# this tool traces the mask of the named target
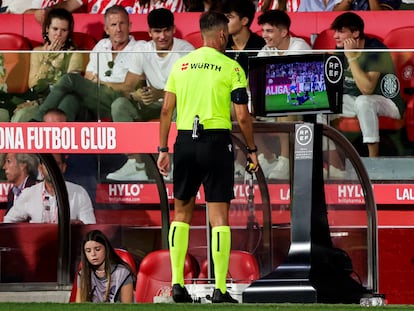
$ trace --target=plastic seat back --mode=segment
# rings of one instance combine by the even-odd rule
[[[133,273],[136,275],[137,271],[137,267],[134,259],[131,253],[126,250],[118,248],[114,248],[115,251],[121,259],[131,267]],[[71,292],[69,300],[69,302],[76,302],[76,297],[78,278],[78,272],[80,271],[81,267],[81,263],[79,263],[78,271],[77,271],[75,275]]]
[[[169,250],[158,250],[150,253],[144,257],[140,264],[137,280],[136,291],[136,302],[141,303],[152,303],[155,296],[172,296],[171,277],[171,264]],[[195,258],[191,255],[187,253],[184,269],[184,275],[185,283],[191,283],[193,279],[197,277],[199,272],[199,267]]]
[[[6,70],[6,77],[5,81],[7,85],[7,93],[24,93],[28,88],[28,82],[30,66],[30,53],[21,53],[5,52],[3,54],[5,70]],[[32,49],[30,42],[27,38],[18,34],[10,33],[0,33],[0,51],[28,51]]]
[[[7,93],[23,93],[28,90],[28,84],[30,69],[30,52],[24,53],[4,52],[3,55],[4,65],[6,72],[6,77],[5,81],[7,86]]]
[[[21,35],[13,33],[0,33],[0,50],[31,50],[32,48],[30,41],[25,37]]]
[[[143,40],[147,41],[151,40],[151,38],[148,32],[149,31],[132,31],[134,32],[130,32],[130,36],[131,34],[135,39],[136,40]]]
[[[405,123],[407,134],[408,141],[414,141],[414,97],[412,96],[414,93],[414,51],[391,51],[391,55],[395,68],[396,74],[400,83],[401,94],[406,104],[405,117]],[[407,39],[413,37],[414,33],[414,26],[407,26],[405,27],[397,28],[390,31],[384,38],[384,44],[390,49],[413,49],[413,43]]]
[[[325,29],[317,35],[313,45],[313,49],[320,50],[336,49],[335,48],[336,46],[335,41],[333,37],[334,33],[334,30],[330,29]]]
[[[202,36],[200,31],[195,31],[197,32],[193,32],[186,34],[183,38],[183,40],[187,41],[193,45],[195,49],[202,47],[203,45],[203,41]]]
[[[94,37],[86,33],[76,32],[74,32],[72,37],[75,45],[78,50],[92,50],[95,46],[97,42]]]
[[[229,262],[229,269],[228,273],[227,278],[232,280],[233,283],[249,283],[260,278],[260,273],[258,264],[256,258],[250,253],[245,251],[235,250],[231,250]],[[208,263],[206,259],[201,266],[201,270],[199,276],[199,283],[203,283],[207,281],[208,277]]]

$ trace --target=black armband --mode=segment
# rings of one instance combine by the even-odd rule
[[[233,90],[231,93],[231,101],[236,104],[248,104],[248,95],[246,89],[247,88],[240,88]]]
[[[258,150],[257,146],[256,146],[252,149],[248,147],[246,147],[248,155],[249,154],[256,153]]]

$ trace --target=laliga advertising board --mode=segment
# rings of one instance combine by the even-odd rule
[[[159,139],[159,122],[141,122],[123,123],[101,122],[46,123],[42,122],[36,123],[31,122],[27,123],[0,123],[0,149],[4,152],[49,153],[156,153]],[[174,130],[170,132],[170,149],[176,134]]]

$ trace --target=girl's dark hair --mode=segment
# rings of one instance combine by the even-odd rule
[[[80,273],[80,284],[81,302],[91,302],[93,297],[93,293],[91,283],[91,273],[94,273],[95,268],[88,260],[85,254],[85,244],[89,241],[94,241],[103,245],[106,251],[105,258],[105,273],[107,277],[107,286],[106,291],[104,295],[104,300],[105,302],[109,293],[111,281],[111,272],[112,266],[117,265],[122,265],[126,267],[130,271],[135,283],[135,276],[130,266],[121,259],[115,251],[108,239],[100,230],[92,230],[86,234],[82,242],[81,247],[81,263],[82,267]]]
[[[48,42],[48,29],[51,24],[52,20],[55,18],[62,20],[66,20],[68,23],[68,34],[67,39],[63,47],[63,50],[67,50],[75,47],[73,43],[74,19],[72,13],[71,13],[65,9],[61,8],[56,8],[49,11],[42,26],[42,33],[44,41],[44,42]]]

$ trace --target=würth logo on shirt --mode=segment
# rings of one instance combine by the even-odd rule
[[[198,69],[214,71],[221,71],[221,66],[219,66],[214,64],[206,63],[193,63],[189,64],[191,69]]]
[[[189,63],[183,63],[181,66],[181,70],[184,71],[188,69]]]

